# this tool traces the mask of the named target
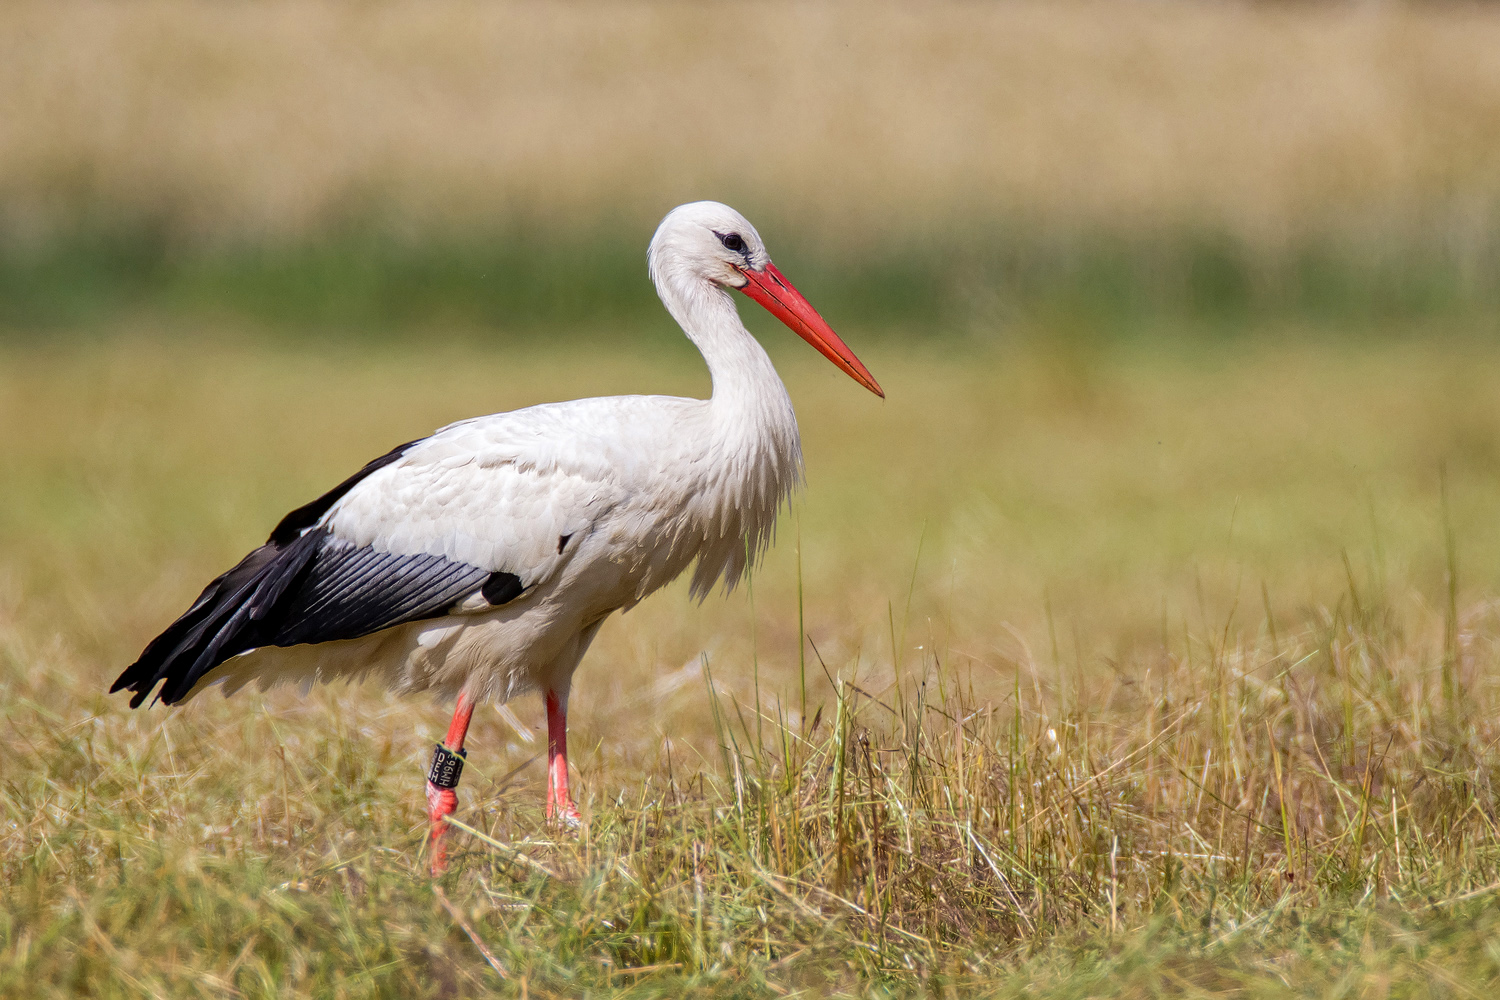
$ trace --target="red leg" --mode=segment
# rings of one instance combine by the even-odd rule
[[[455,788],[440,788],[429,778],[426,787],[427,800],[429,805],[431,853],[430,865],[432,874],[441,874],[446,868],[447,862],[444,838],[447,828],[446,817],[455,811],[457,803]],[[462,751],[465,737],[474,709],[473,701],[464,693],[460,693],[452,720],[443,745],[455,753]]]
[[[566,727],[566,696],[550,690],[545,695],[548,730],[548,781],[546,815],[548,819],[557,818],[570,825],[581,824],[581,817],[569,794],[567,768]]]

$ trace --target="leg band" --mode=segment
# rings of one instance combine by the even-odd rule
[[[458,787],[466,756],[466,750],[452,751],[440,743],[435,746],[435,751],[427,780],[435,787],[441,789],[452,789]]]

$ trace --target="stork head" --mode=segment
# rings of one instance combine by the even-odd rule
[[[721,202],[703,201],[678,206],[665,217],[653,237],[648,253],[651,274],[659,289],[665,286],[680,289],[690,297],[695,287],[713,286],[740,291],[759,303],[852,378],[883,399],[884,393],[872,375],[825,321],[772,262],[756,229],[739,213]]]

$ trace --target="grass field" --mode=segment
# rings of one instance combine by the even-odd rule
[[[0,6],[0,997],[1157,996],[1489,997],[1500,991],[1500,518],[1500,60],[1500,12],[1484,4],[946,3],[599,4],[426,0],[373,3],[20,0]],[[576,836],[544,824],[539,705],[476,715],[452,871],[436,884],[425,875],[422,774],[451,707],[347,687],[253,693],[131,713],[104,692],[124,663],[285,513],[391,446],[456,418],[560,398],[616,392],[708,392],[701,362],[663,316],[644,276],[645,241],[669,206],[702,196],[729,200],[756,221],[778,261],[870,365],[890,397],[876,402],[764,317],[754,318],[799,406],[810,482],[750,586],[696,606],[677,585],[607,625],[578,674],[572,709],[574,783],[587,823]]]
[[[869,400],[785,333],[767,337],[800,410],[811,482],[752,587],[696,607],[677,586],[609,624],[577,677],[573,727],[584,832],[561,834],[543,824],[538,704],[515,703],[516,727],[488,708],[475,717],[456,868],[436,886],[423,875],[421,773],[448,709],[356,687],[274,692],[133,712],[103,693],[116,671],[217,572],[261,538],[278,515],[386,447],[454,417],[565,396],[620,391],[704,392],[707,381],[688,348],[579,339],[559,345],[313,342],[115,330],[106,341],[6,348],[0,364],[0,995],[27,996],[605,996],[894,994],[1488,996],[1500,981],[1496,818],[1500,450],[1500,353],[1461,330],[1414,332],[1357,351],[1285,327],[1209,350],[1190,337],[1110,349],[1037,331],[1006,351],[887,339],[863,351],[890,399]]]

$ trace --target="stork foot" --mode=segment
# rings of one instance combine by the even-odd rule
[[[582,818],[569,793],[566,730],[566,695],[549,690],[545,697],[549,738],[548,752],[546,817],[549,822],[556,822],[566,828],[579,829],[582,825]]]
[[[574,803],[569,801],[561,805],[549,804],[545,815],[548,822],[555,823],[567,829],[577,830],[581,828],[583,823],[582,816]]]

